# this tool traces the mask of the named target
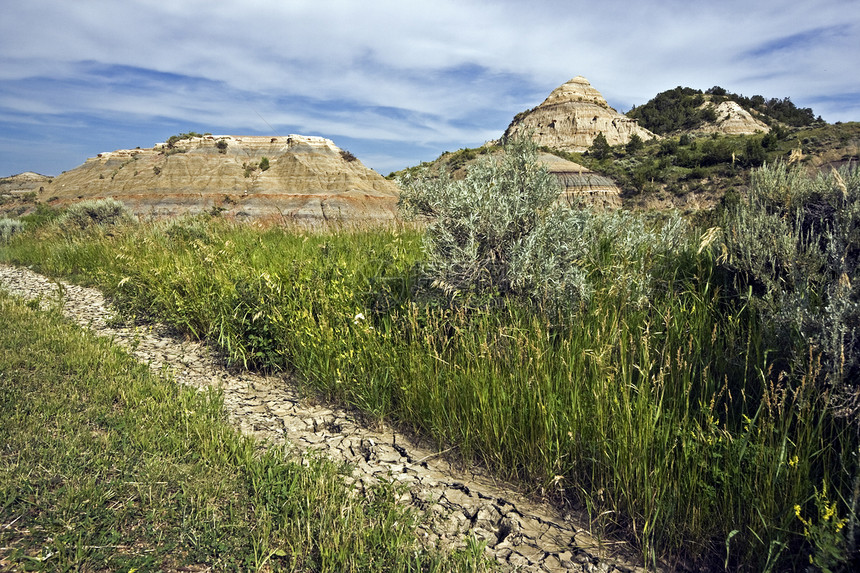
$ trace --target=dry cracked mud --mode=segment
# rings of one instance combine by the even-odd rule
[[[26,269],[0,265],[0,286],[15,295],[48,303],[62,304],[63,313],[78,324],[112,340],[154,370],[169,373],[179,383],[198,388],[216,387],[222,390],[228,419],[243,432],[291,449],[298,456],[323,455],[337,462],[347,462],[353,469],[351,480],[360,490],[382,479],[399,481],[407,487],[400,501],[430,512],[431,517],[420,533],[430,545],[461,546],[470,534],[486,542],[486,551],[506,570],[527,571],[639,572],[645,570],[633,564],[636,557],[625,543],[597,539],[589,533],[587,516],[559,512],[555,507],[529,499],[476,467],[464,468],[447,459],[444,453],[424,446],[389,428],[366,428],[355,413],[303,396],[294,380],[287,376],[269,376],[247,371],[236,372],[225,368],[218,355],[205,345],[171,336],[167,328],[157,324],[140,327],[120,325],[100,291],[53,280]]]

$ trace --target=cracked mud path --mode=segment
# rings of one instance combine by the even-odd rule
[[[599,542],[588,533],[586,517],[560,513],[551,506],[533,502],[477,468],[456,467],[437,451],[424,448],[390,429],[369,429],[361,425],[358,416],[334,406],[318,404],[300,394],[294,381],[285,376],[266,376],[250,372],[233,372],[225,369],[215,353],[205,345],[172,337],[160,324],[144,328],[116,326],[109,320],[114,314],[99,291],[49,279],[26,269],[0,265],[0,287],[27,299],[61,300],[64,314],[79,324],[111,339],[156,371],[168,370],[177,382],[197,388],[215,387],[223,389],[225,408],[230,421],[244,432],[290,448],[300,457],[317,452],[335,461],[349,463],[354,469],[351,480],[360,488],[374,484],[379,478],[397,480],[408,487],[401,501],[429,511],[432,518],[420,533],[430,543],[459,546],[470,533],[487,542],[487,552],[506,568],[523,571],[582,571],[587,572],[640,571],[624,543]]]

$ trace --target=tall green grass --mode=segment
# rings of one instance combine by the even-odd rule
[[[319,458],[303,465],[276,448],[263,449],[257,441],[241,435],[225,421],[220,394],[196,392],[155,375],[108,342],[85,334],[55,313],[38,312],[0,292],[0,569],[7,571],[140,571],[208,569],[220,571],[475,571],[485,564],[481,555],[472,551],[453,556],[422,547],[414,534],[422,516],[397,504],[400,493],[396,485],[381,482],[364,497],[343,482],[348,469]]]
[[[307,385],[376,416],[412,427],[446,447],[454,444],[465,459],[478,459],[503,476],[587,509],[596,532],[624,532],[637,542],[648,565],[663,557],[714,569],[780,570],[804,568],[819,549],[815,532],[828,532],[846,514],[857,439],[831,418],[814,383],[818,357],[810,355],[805,381],[792,387],[771,368],[776,349],[764,348],[759,315],[734,296],[707,249],[700,250],[695,231],[672,255],[661,255],[649,263],[655,282],[647,299],[619,288],[615,278],[641,266],[643,253],[615,250],[609,243],[599,243],[583,263],[595,290],[571,319],[511,300],[502,305],[458,306],[423,297],[416,266],[422,261],[420,233],[406,229],[318,233],[234,226],[218,220],[189,220],[67,235],[45,228],[14,236],[0,251],[2,259],[99,285],[129,314],[165,321],[185,333],[215,341],[233,363],[250,367],[294,370]],[[815,509],[836,500],[836,518]]]

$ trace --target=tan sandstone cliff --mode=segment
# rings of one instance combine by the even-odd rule
[[[399,189],[326,138],[295,135],[283,137],[243,136],[206,136],[178,140],[171,145],[163,143],[148,149],[122,150],[102,153],[74,169],[57,176],[40,195],[40,199],[61,205],[83,200],[111,197],[121,201],[143,218],[156,218],[218,210],[228,217],[278,222],[287,221],[390,221],[395,218]]]
[[[706,123],[696,130],[697,133],[717,133],[727,135],[747,135],[759,132],[766,133],[770,130],[769,126],[761,121],[754,118],[749,112],[734,101],[725,101],[715,105],[710,102],[706,102],[701,106],[712,108],[717,119],[713,122]]]
[[[609,105],[599,91],[592,87],[586,78],[579,76],[572,79],[554,90],[545,101],[535,108],[516,116],[505,132],[505,138],[530,132],[539,145],[570,152],[582,152],[588,149],[598,134],[602,133],[610,145],[626,144],[635,133],[644,140],[655,138],[654,134],[638,125],[637,121],[619,113]]]

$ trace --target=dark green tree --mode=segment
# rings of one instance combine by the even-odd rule
[[[609,156],[611,152],[611,147],[601,131],[594,139],[591,146],[587,153],[599,161]]]
[[[766,152],[763,146],[763,140],[756,138],[754,139],[748,139],[746,143],[744,155],[744,162],[747,167],[758,167],[764,164],[767,157]]]
[[[644,142],[638,134],[633,134],[629,141],[626,145],[626,150],[628,154],[634,154],[640,150],[644,147]]]

